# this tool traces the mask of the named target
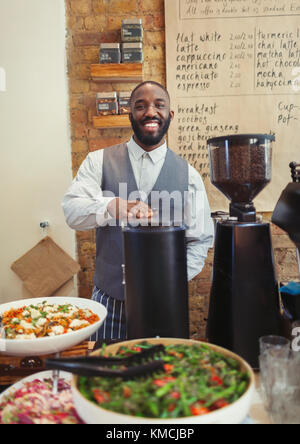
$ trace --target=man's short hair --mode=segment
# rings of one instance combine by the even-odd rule
[[[165,87],[159,83],[154,81],[148,80],[150,81],[145,81],[136,86],[134,90],[132,91],[130,99],[130,104],[131,104],[133,97],[137,90],[144,86],[148,84],[156,86],[163,90],[166,94],[170,102],[170,97],[169,93]]]

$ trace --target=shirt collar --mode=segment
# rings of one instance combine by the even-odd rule
[[[165,158],[167,151],[167,145],[166,140],[161,146],[150,152],[148,154],[153,163],[156,163],[162,159]],[[138,145],[135,141],[133,136],[127,144],[129,152],[131,153],[136,160],[140,160],[143,155],[144,155],[146,151]]]

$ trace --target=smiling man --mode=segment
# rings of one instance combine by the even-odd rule
[[[161,145],[163,139],[169,128],[171,121],[174,116],[174,112],[170,110],[170,99],[167,91],[154,83],[146,83],[139,86],[133,91],[131,99],[131,111],[130,118],[134,134],[134,138],[139,145],[146,151],[153,151]]]
[[[169,94],[163,86],[155,82],[147,81],[137,86],[132,93],[130,119],[134,135],[129,142],[91,153],[82,164],[77,175],[63,200],[63,207],[68,225],[72,228],[79,231],[97,229],[96,242],[95,286],[92,298],[107,307],[108,315],[105,323],[93,339],[126,339],[125,301],[122,271],[123,258],[122,245],[122,223],[132,220],[151,221],[157,217],[162,224],[162,208],[168,207],[169,223],[184,223],[186,227],[188,275],[190,281],[203,269],[208,250],[213,244],[213,228],[208,201],[202,180],[198,172],[184,160],[167,147],[165,137],[175,113],[171,110]],[[154,198],[159,195],[159,205],[153,206]],[[169,198],[176,195],[178,199]],[[179,214],[182,220],[177,220]]]

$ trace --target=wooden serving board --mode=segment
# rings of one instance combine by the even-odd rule
[[[31,357],[24,358],[20,357],[12,357],[4,355],[0,355],[0,386],[9,386],[30,375],[41,372],[46,370],[45,365],[45,359],[54,357],[54,355],[50,355],[39,357],[32,358],[33,360],[35,359],[37,367],[23,367],[22,364],[25,360],[29,361],[27,360]],[[61,353],[61,357],[76,356],[86,356],[89,352],[93,350],[94,344],[95,343],[86,341],[66,351]],[[5,367],[8,367],[11,366],[11,368],[5,371]]]

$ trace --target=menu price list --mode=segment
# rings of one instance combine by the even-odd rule
[[[273,163],[273,174],[277,178],[255,199],[259,211],[272,211],[282,190],[290,179],[288,163],[285,159],[298,160],[298,135],[300,112],[300,0],[165,0],[166,9],[167,81],[175,116],[169,135],[170,146],[193,166],[202,175],[213,210],[225,210],[229,205],[220,192],[213,187],[210,180],[210,166],[207,140],[214,137],[246,133],[259,133],[275,135]]]
[[[253,96],[245,97],[241,104],[239,96],[229,98],[221,97],[214,100],[210,98],[200,98],[192,104],[186,99],[179,100],[176,109],[177,126],[175,143],[179,153],[184,158],[202,174],[203,179],[209,178],[209,156],[207,148],[207,140],[213,137],[224,135],[257,132],[265,133],[276,136],[276,140],[280,143],[280,135],[283,134],[287,140],[293,132],[299,128],[300,114],[300,100],[292,96],[279,95],[273,100],[268,100],[267,104],[257,105],[257,97]],[[232,112],[232,108],[240,115],[238,120]],[[248,110],[255,110],[251,114]]]
[[[199,101],[196,105],[185,104],[183,100],[182,103],[178,104],[176,113],[177,117],[178,127],[177,146],[182,157],[186,159],[196,169],[201,172],[204,179],[209,177],[209,156],[207,148],[207,139],[217,134],[237,134],[239,131],[239,125],[232,122],[229,116],[226,121],[222,120],[222,108],[217,102]]]
[[[176,87],[179,97],[235,95],[264,94],[274,94],[279,93],[294,94],[300,92],[300,25],[291,29],[283,26],[275,31],[265,30],[266,26],[254,26],[237,23],[233,31],[224,30],[200,33],[196,31],[178,33],[176,45]]]

